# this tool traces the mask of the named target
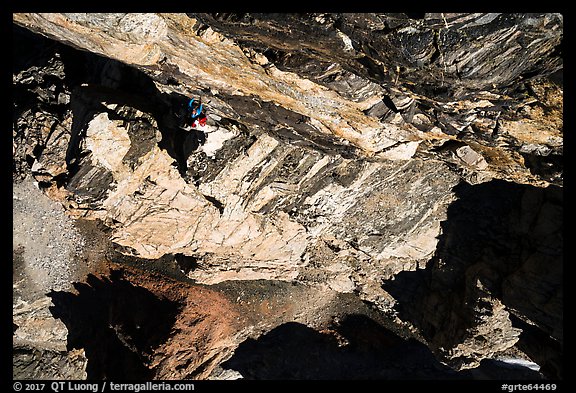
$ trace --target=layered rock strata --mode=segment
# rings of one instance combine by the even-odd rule
[[[73,218],[103,222],[118,253],[146,260],[175,259],[190,280],[209,286],[236,280],[280,280],[359,297],[379,311],[402,335],[420,340],[443,362],[457,370],[478,367],[482,361],[514,349],[538,363],[550,378],[561,377],[562,313],[562,153],[562,14],[321,14],[293,15],[245,14],[14,14],[15,24],[93,55],[55,44],[46,49],[44,66],[27,64],[15,69],[14,162],[14,182],[30,171],[46,194],[61,202]],[[157,370],[157,376],[207,378],[223,359],[218,356],[204,372],[193,361],[182,375],[169,370],[173,354],[168,342],[149,365]],[[208,124],[203,130],[187,130],[181,127],[184,107],[191,96],[201,97],[208,109]],[[539,334],[549,340],[544,352],[531,339]]]

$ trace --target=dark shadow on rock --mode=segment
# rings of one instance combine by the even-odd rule
[[[77,293],[52,291],[49,295],[54,305],[49,308],[54,317],[63,321],[68,330],[68,349],[83,348],[87,359],[87,378],[92,380],[109,379],[149,379],[153,377],[153,371],[148,368],[148,357],[156,347],[166,341],[179,310],[178,304],[165,299],[160,299],[144,288],[136,286],[123,279],[119,271],[112,271],[109,277],[99,278],[90,274],[85,283],[73,283]]]
[[[250,97],[236,96],[219,93],[234,110],[242,115],[242,122],[250,125],[252,131],[256,133],[266,133],[281,141],[297,146],[321,152],[328,155],[340,155],[345,158],[352,158],[358,156],[358,149],[351,145],[347,141],[332,135],[327,135],[319,131],[311,125],[308,117],[269,102],[262,101],[256,97]]]
[[[522,333],[516,346],[521,350],[527,354],[536,362],[540,365],[542,373],[552,379],[560,380],[563,376],[563,366],[564,362],[563,353],[563,345],[560,341],[555,340],[536,326],[527,323],[512,314],[511,319],[513,326],[522,329]]]
[[[12,26],[12,72],[16,74],[23,70],[27,69],[31,64],[35,64],[39,66],[46,65],[38,62],[46,61],[46,52],[50,52],[53,50],[53,46],[57,45],[56,41],[52,40],[40,35],[36,34],[25,28],[13,23]]]
[[[546,336],[560,336],[562,329],[562,189],[554,186],[542,188],[496,180],[476,185],[461,183],[453,189],[458,198],[447,210],[447,220],[441,223],[442,231],[434,256],[423,270],[401,272],[393,279],[383,283],[383,288],[397,300],[396,309],[400,318],[415,325],[431,347],[449,349],[464,341],[479,321],[493,313],[492,303],[485,299],[497,299],[505,305],[508,311],[526,316],[536,324],[536,329]],[[536,361],[537,357],[526,353]],[[558,377],[548,373],[549,378]]]
[[[155,129],[144,119],[131,119],[129,113],[125,119],[101,103],[125,105],[152,115],[163,138],[158,144],[177,162],[180,173],[184,176],[186,169],[186,161],[191,152],[205,142],[205,135],[200,131],[194,130],[188,131],[184,130],[187,105],[190,98],[178,93],[165,93],[158,90],[152,78],[143,71],[118,61],[72,47],[31,32],[14,24],[13,73],[25,70],[37,81],[32,84],[15,85],[15,109],[13,115],[15,122],[24,111],[31,109],[35,111],[41,110],[63,116],[68,110],[72,111],[72,124],[70,128],[70,140],[66,154],[66,161],[69,180],[90,160],[83,160],[81,142],[85,135],[89,122],[100,113],[107,113],[111,120],[122,120],[132,123],[127,128],[132,143],[130,150],[127,154],[129,160],[135,162],[139,156],[145,154],[156,141]],[[55,58],[63,63],[62,75],[55,76],[43,71],[53,63]],[[65,92],[70,102],[62,105],[56,98],[46,101],[46,97],[57,96],[59,92]]]
[[[145,118],[122,117],[100,103],[104,101],[109,104],[125,105],[151,115],[156,122],[158,130],[162,136],[158,143],[159,147],[167,152],[176,162],[180,173],[184,175],[186,171],[186,160],[190,154],[205,142],[204,132],[193,130],[188,131],[183,128],[185,124],[186,108],[189,98],[177,93],[169,94],[160,92],[149,77],[141,71],[111,59],[106,59],[108,66],[101,65],[102,69],[93,73],[103,73],[105,69],[118,69],[117,73],[118,81],[110,82],[104,77],[87,86],[78,86],[73,91],[70,104],[73,114],[72,134],[67,156],[67,162],[71,175],[75,174],[80,159],[80,143],[84,136],[89,123],[98,113],[107,113],[110,120],[121,120],[133,123],[127,127],[131,142],[131,146],[124,160],[134,163],[151,149],[156,142],[156,131],[152,124]],[[93,68],[101,62],[93,61]]]
[[[455,377],[455,373],[438,363],[424,345],[412,340],[406,342],[364,316],[354,316],[347,321],[343,322],[341,335],[350,343],[342,346],[336,336],[320,333],[305,325],[293,322],[283,324],[256,340],[248,339],[239,346],[232,358],[222,364],[223,368],[236,370],[242,374],[245,379],[264,380],[335,380],[374,379],[404,379],[421,378],[434,373]],[[416,368],[430,360],[429,369]]]
[[[198,258],[193,256],[189,256],[179,253],[178,253],[174,255],[175,260],[183,274],[187,274],[191,271],[195,270],[198,266]]]
[[[431,380],[436,379],[453,380],[476,379],[496,379],[498,375],[519,379],[534,378],[538,373],[526,368],[513,368],[492,362],[483,364],[476,369],[457,372],[439,362],[425,345],[413,339],[406,340],[364,315],[356,314],[347,316],[331,329],[320,332],[300,323],[290,322],[279,326],[257,339],[248,339],[240,344],[232,357],[222,364],[222,368],[236,370],[247,380]]]
[[[556,154],[551,154],[544,156],[531,153],[521,153],[526,166],[530,171],[533,174],[553,184],[557,184],[561,185],[562,181],[563,167],[564,160],[562,155]]]

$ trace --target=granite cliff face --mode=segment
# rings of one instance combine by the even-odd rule
[[[558,14],[14,14],[14,70],[13,169],[14,195],[37,195],[22,189],[33,179],[44,196],[58,202],[88,243],[65,266],[83,266],[61,279],[74,286],[45,285],[52,303],[41,292],[15,305],[15,338],[22,355],[14,355],[14,376],[41,376],[46,365],[35,366],[34,351],[48,351],[77,378],[107,378],[135,370],[133,378],[338,378],[338,368],[361,363],[349,378],[498,378],[508,357],[538,364],[539,371],[525,371],[530,378],[562,379],[563,103],[562,62],[563,16]],[[254,368],[278,340],[320,348],[340,361],[312,376],[286,361],[265,369]],[[25,240],[24,208],[14,205],[15,290],[24,293],[38,278],[30,273],[51,267],[38,264],[37,252]],[[50,348],[49,342],[63,342],[63,336],[29,337],[23,327],[37,319],[68,330],[67,347]],[[209,120],[202,130],[182,127],[189,97],[202,98]],[[125,364],[110,364],[112,354],[124,354]],[[92,335],[109,344],[103,349],[90,342]],[[398,365],[399,350],[410,359]],[[527,376],[508,368],[506,376]],[[84,310],[89,304],[97,311],[91,317]],[[286,347],[286,359],[299,354]],[[352,325],[368,334],[361,337]]]

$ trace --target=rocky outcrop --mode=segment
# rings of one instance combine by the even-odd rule
[[[350,294],[370,303],[404,337],[414,337],[455,370],[478,367],[483,359],[494,359],[513,350],[538,363],[550,378],[561,377],[562,313],[562,15],[554,14],[282,14],[14,14],[14,23],[69,46],[54,43],[15,70],[14,161],[14,181],[19,181],[30,171],[46,194],[61,202],[73,218],[102,222],[118,254],[150,261],[175,261],[189,280],[210,287],[232,281],[275,280],[298,283],[315,290]],[[166,378],[209,378],[233,352],[249,328],[224,322],[226,333],[191,324],[227,348],[222,354],[211,347],[201,354],[177,347],[177,335],[167,333],[150,347],[113,341],[147,357],[142,375]],[[185,129],[182,122],[188,98],[200,96],[208,109],[208,125],[201,129]],[[544,351],[538,350],[531,338],[539,334],[551,341]],[[166,324],[189,326],[180,311]],[[193,359],[180,371],[174,359]],[[135,333],[129,329],[113,337],[133,337]],[[93,376],[104,377],[107,371],[90,369]],[[192,291],[183,297],[205,296]],[[73,303],[60,303],[60,308],[73,307]],[[179,299],[182,308],[193,307]]]
[[[85,379],[87,359],[82,348],[71,350],[67,345],[68,331],[62,321],[55,319],[50,311],[51,303],[46,294],[52,290],[67,291],[74,289],[71,282],[82,279],[82,273],[89,268],[83,264],[83,247],[88,246],[59,203],[51,200],[45,195],[29,180],[14,184],[13,193],[13,282],[12,290],[13,298],[13,369],[12,374],[14,379]]]
[[[470,186],[462,184],[456,187],[458,199],[448,207],[447,220],[442,223],[442,232],[434,256],[429,261],[425,269],[412,272],[401,272],[392,280],[384,283],[384,287],[396,300],[400,318],[415,323],[428,342],[435,343],[440,351],[448,350],[455,360],[464,363],[488,350],[496,352],[501,348],[517,342],[522,331],[515,326],[509,314],[519,315],[529,323],[538,326],[560,341],[561,333],[551,329],[548,320],[555,319],[555,327],[561,329],[562,312],[560,286],[549,285],[561,278],[562,220],[562,191],[556,187],[540,189],[499,181]],[[542,248],[540,231],[545,231],[555,239]],[[531,311],[518,312],[514,303],[531,304]],[[538,280],[517,280],[517,276],[525,274],[539,276]],[[453,343],[459,335],[463,343],[455,348],[442,343]],[[543,264],[537,267],[532,263],[536,258]],[[530,352],[533,359],[540,357],[537,352]],[[514,300],[505,294],[515,292]],[[539,294],[536,300],[532,291]]]

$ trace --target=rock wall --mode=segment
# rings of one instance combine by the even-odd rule
[[[116,250],[126,256],[155,260],[194,261],[180,268],[196,283],[206,285],[245,280],[279,280],[298,283],[321,290],[352,294],[375,307],[402,335],[417,339],[454,370],[478,367],[482,361],[516,349],[540,365],[549,378],[561,378],[562,314],[562,194],[563,114],[562,57],[563,17],[557,14],[27,14],[13,14],[15,24],[46,37],[52,43],[15,68],[13,79],[15,89],[13,141],[15,183],[30,171],[46,194],[61,202],[73,218],[102,221]],[[201,97],[208,109],[208,124],[202,129],[186,129],[182,123],[188,97]],[[161,376],[175,376],[169,367],[172,351],[166,343],[163,360],[152,362]],[[533,343],[539,334],[549,340],[544,352]],[[193,371],[185,371],[204,378],[211,373]]]

